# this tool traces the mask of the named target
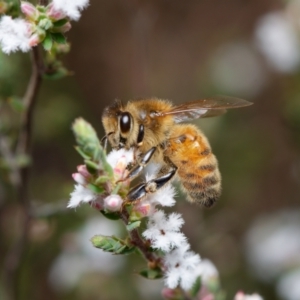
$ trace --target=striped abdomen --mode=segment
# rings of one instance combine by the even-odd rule
[[[216,202],[220,195],[221,191],[221,178],[217,161],[214,155],[212,154],[210,146],[206,138],[198,128],[192,125],[186,125],[175,125],[171,133],[165,153],[178,168],[177,173],[184,191],[186,192],[190,201],[198,203],[207,207],[211,207]]]

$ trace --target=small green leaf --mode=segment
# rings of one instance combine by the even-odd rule
[[[120,219],[120,215],[119,212],[106,212],[103,210],[101,210],[101,213],[107,218],[111,220],[118,220]]]
[[[69,20],[66,18],[59,20],[55,22],[53,22],[54,27],[60,27],[66,24]]]
[[[53,41],[54,41],[59,44],[66,44],[66,40],[65,36],[61,33],[51,33],[51,34]]]
[[[53,41],[51,35],[48,33],[47,33],[45,38],[42,43],[43,46],[46,51],[50,51],[52,47],[53,43]]]
[[[25,110],[25,106],[21,98],[15,97],[10,97],[8,100],[9,105],[10,105],[13,110],[19,113],[24,111]]]
[[[76,146],[75,145],[75,150],[85,159],[89,159],[90,157],[81,150],[80,147]]]
[[[95,183],[96,185],[104,183],[110,181],[110,177],[106,176],[100,176],[96,179]]]
[[[114,236],[107,236],[97,235],[92,238],[91,241],[94,246],[94,247],[104,250],[102,251],[110,252],[116,254],[125,254],[129,253],[133,251],[135,247],[130,245],[130,246],[120,239],[119,239]]]
[[[159,279],[163,277],[163,273],[161,269],[160,268],[150,269],[146,268],[148,269],[145,269],[139,272],[140,275],[148,279]]]
[[[87,186],[88,188],[89,189],[95,193],[98,194],[103,194],[105,192],[104,187],[94,185],[94,184],[89,183]]]
[[[196,297],[201,288],[201,278],[202,277],[198,276],[192,287],[190,291],[192,297]]]
[[[99,170],[99,165],[92,161],[88,159],[86,159],[85,162],[86,166],[91,173],[93,174]]]
[[[132,230],[137,228],[141,225],[141,221],[134,221],[136,222],[132,222],[127,225],[126,224],[126,228],[128,231],[132,231]]]
[[[52,27],[53,27],[53,23],[47,18],[41,18],[38,24],[39,27],[47,31],[48,30]]]

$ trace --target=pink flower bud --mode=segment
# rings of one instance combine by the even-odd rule
[[[162,296],[166,299],[171,299],[169,300],[174,299],[177,295],[178,297],[178,291],[177,291],[173,289],[167,288],[163,288],[162,293],[161,291]]]
[[[48,16],[49,17],[54,21],[62,19],[67,17],[66,16],[62,11],[56,10],[54,9],[53,4],[54,3],[50,3],[47,7],[47,11],[46,12]]]
[[[77,166],[77,169],[78,173],[79,173],[86,178],[89,178],[91,176],[87,169],[85,165],[81,165]]]
[[[73,173],[72,176],[74,180],[78,183],[82,185],[84,185],[88,182],[86,182],[86,178],[79,173]]]
[[[24,14],[24,15],[30,19],[34,20],[35,19],[38,17],[39,13],[35,6],[28,2],[22,1],[21,4],[21,10]]]
[[[150,202],[146,201],[144,201],[135,205],[133,208],[134,213],[140,215],[140,217],[146,217],[153,214],[155,210],[154,206],[152,206]]]
[[[110,195],[104,199],[104,208],[109,211],[116,211],[120,210],[121,207],[123,202],[122,198],[118,195]]]
[[[70,22],[67,22],[67,23],[60,27],[59,28],[60,32],[64,33],[70,30],[72,27]]]
[[[36,34],[34,34],[30,37],[29,42],[29,44],[32,48],[33,47],[39,44],[41,41],[40,37]]]

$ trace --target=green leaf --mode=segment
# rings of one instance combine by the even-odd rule
[[[201,282],[201,278],[202,277],[198,276],[192,287],[190,291],[192,297],[196,297],[201,288],[202,283]]]
[[[104,187],[93,185],[95,184],[90,183],[87,185],[88,189],[89,189],[95,193],[98,194],[103,194],[105,191]]]
[[[96,179],[95,183],[96,185],[104,183],[108,181],[110,181],[111,178],[107,176],[100,176]]]
[[[42,44],[44,48],[46,51],[50,51],[52,47],[53,43],[53,41],[51,35],[48,33],[47,33],[44,40],[43,40]]]
[[[119,220],[120,218],[120,216],[119,212],[107,212],[103,210],[99,211],[107,218],[111,220]]]
[[[92,243],[94,247],[101,249],[106,252],[110,252],[116,254],[127,254],[133,251],[135,247],[131,245],[130,246],[128,245],[123,241],[114,236],[109,236],[95,235],[91,240]]]
[[[77,146],[75,146],[75,150],[85,159],[89,159],[90,157],[86,154]]]
[[[66,18],[53,22],[54,27],[60,27],[66,24],[69,20]]]
[[[146,268],[148,269],[145,269],[139,272],[140,275],[148,279],[159,279],[163,277],[163,273],[161,269],[160,268],[150,269]]]
[[[48,71],[47,72],[43,74],[43,78],[53,80],[55,80],[63,78],[67,76],[71,76],[73,74],[70,71],[63,67],[58,67],[58,68],[54,70]],[[53,51],[53,48],[52,49]]]
[[[86,159],[85,162],[86,166],[91,173],[94,174],[99,170],[99,165],[92,161],[88,159]]]
[[[23,112],[25,110],[25,106],[21,98],[15,97],[10,97],[8,100],[9,105],[10,105],[13,110],[19,113]]]
[[[38,21],[38,26],[46,31],[53,27],[53,23],[47,18],[41,18],[39,22]]]
[[[101,145],[99,141],[98,137],[93,127],[87,122],[83,118],[79,118],[74,121],[72,128],[81,154],[82,156],[83,154],[89,158],[89,161],[87,161],[87,165],[92,169],[97,169],[95,170],[103,169],[111,179],[113,176],[113,172],[112,168],[108,163],[106,159],[106,155],[105,151]],[[99,161],[99,166],[94,163]]]
[[[132,231],[132,230],[137,228],[141,225],[141,221],[134,221],[136,222],[132,222],[127,225],[126,224],[126,228],[128,231]]]
[[[65,44],[67,43],[66,40],[65,36],[61,33],[51,33],[51,34],[53,41],[54,41],[59,44]]]

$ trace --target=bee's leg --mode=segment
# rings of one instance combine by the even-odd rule
[[[106,153],[107,147],[108,139],[106,134],[101,140],[100,142],[102,147],[103,147],[105,151]]]
[[[131,189],[127,195],[126,200],[127,202],[131,202],[140,200],[144,197],[149,193],[153,193],[160,189],[161,188],[172,179],[175,174],[177,170],[177,167],[176,169],[174,168],[169,172],[155,179],[153,179],[145,183],[143,183],[139,184]]]
[[[132,180],[133,179],[138,176],[149,162],[151,159],[156,149],[156,147],[153,147],[145,153],[142,157],[140,161],[138,162],[136,166],[135,166],[131,169],[126,177],[127,178],[125,178],[119,181],[124,181],[130,179]]]

